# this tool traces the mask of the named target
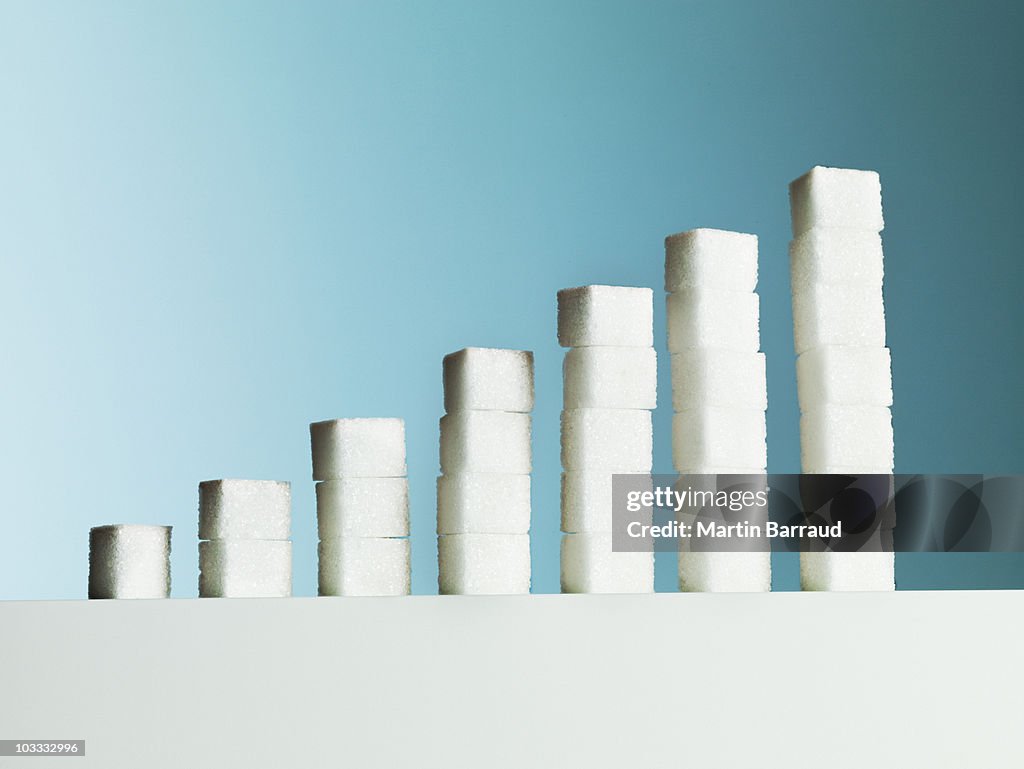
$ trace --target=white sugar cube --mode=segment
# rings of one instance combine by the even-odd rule
[[[736,468],[765,468],[767,464],[766,431],[765,412],[759,408],[729,408],[708,407],[677,412],[673,418],[673,459],[678,472],[685,468],[731,467]]]
[[[804,233],[792,241],[789,246],[792,289],[798,290],[813,283],[882,286],[884,277],[883,250],[881,236],[876,232],[846,229],[821,229],[815,228]]]
[[[125,524],[94,527],[89,532],[89,557],[88,598],[93,599],[157,599],[169,597],[171,584],[169,560],[171,541],[171,526]]]
[[[310,426],[314,480],[328,480],[346,477],[397,477],[406,475],[406,454],[404,420],[397,418],[345,418],[314,423]]]
[[[589,532],[612,532],[614,520],[613,511],[613,479],[615,474],[611,471],[568,471],[561,474],[561,530],[566,533]],[[628,490],[650,491],[654,485],[650,474],[634,474],[629,478]],[[630,519],[649,523],[651,516],[650,507],[641,512],[629,513]],[[624,512],[624,507],[619,509]]]
[[[586,408],[561,411],[561,463],[565,470],[611,470],[621,472],[650,472],[652,467],[653,431],[650,411],[638,410]]]
[[[686,551],[679,553],[679,590],[685,592],[768,592],[771,588],[771,552],[724,552]]]
[[[437,478],[437,534],[483,533],[509,533],[524,534],[529,532],[531,515],[531,476],[493,473],[458,473],[451,475],[443,475]]]
[[[563,402],[566,409],[594,407],[634,409],[655,409],[657,397],[657,356],[653,347],[582,347],[570,349],[566,352],[563,364]]]
[[[824,345],[865,346],[884,347],[886,342],[884,305],[881,287],[874,286],[811,284],[793,293],[792,300],[794,324],[794,342],[798,355],[809,349]]]
[[[650,593],[654,591],[654,552],[613,552],[612,547],[612,534],[591,531],[590,533],[563,534],[561,545],[561,589],[563,593]]]
[[[888,406],[892,404],[891,362],[889,349],[884,347],[821,346],[807,350],[798,357],[796,367],[799,403],[801,411],[808,412],[827,404]]]
[[[671,375],[674,411],[710,406],[756,408],[764,411],[767,407],[765,354],[727,350],[698,348],[671,355]]]
[[[291,571],[292,553],[290,541],[270,540],[214,540],[199,542],[199,597],[286,597],[291,595]]]
[[[318,544],[318,591],[320,596],[393,596],[410,594],[410,540],[401,538],[359,537],[347,536],[338,538],[323,540]]]
[[[444,356],[443,363],[444,405],[447,412],[468,409],[501,410],[515,412],[528,412],[532,410],[534,399],[534,382],[533,353],[528,351],[486,348],[467,348]]]
[[[893,432],[890,410],[886,407],[825,405],[816,410],[803,414],[800,420],[801,460],[804,473],[820,473],[825,468],[864,468],[863,472],[893,468],[894,455]]]
[[[466,411],[449,412],[440,419],[440,462],[442,474],[452,474],[466,472],[528,474],[531,470],[531,420],[529,414],[497,411]]]
[[[789,185],[793,236],[797,236],[814,227],[839,227],[879,232],[884,228],[879,174],[874,171],[857,170],[816,166]]]
[[[759,327],[759,299],[756,293],[710,289],[687,289],[671,294],[667,298],[668,345],[670,352],[682,352],[696,348],[712,348],[748,352],[757,352],[760,346]]]
[[[529,534],[502,534],[469,533],[438,536],[439,580],[439,594],[451,594],[516,594],[529,592],[531,573]]]
[[[705,228],[700,228],[668,236],[665,240],[665,291],[672,292],[692,288],[706,288],[753,292],[757,282],[758,243],[756,235]]]
[[[406,478],[347,478],[325,481],[316,484],[316,504],[319,539],[330,540],[345,536],[372,537],[404,537],[409,535],[409,507],[408,482]]]
[[[801,590],[806,591],[895,591],[895,563],[894,552],[877,552],[801,552],[800,557]]]
[[[291,511],[291,491],[289,482],[262,480],[222,479],[205,481],[199,484],[199,539],[205,540],[222,539],[288,539],[290,535]]]
[[[582,287],[565,289],[558,292],[558,342],[564,347],[605,346],[622,346],[653,347],[653,292],[650,288],[592,285]]]

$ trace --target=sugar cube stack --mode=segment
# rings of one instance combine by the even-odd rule
[[[892,473],[894,466],[894,448],[891,416],[892,394],[890,350],[886,347],[883,287],[882,211],[880,178],[877,172],[816,166],[789,185],[793,239],[789,244],[800,423],[802,468],[804,473]],[[804,590],[893,590],[895,586],[893,553],[801,553],[801,583]]]
[[[445,414],[440,420],[440,475],[437,480],[438,583],[440,594],[505,594],[528,593],[530,588],[531,448],[531,415],[534,399],[533,352],[491,348],[466,348],[445,356],[442,363]]]
[[[204,481],[199,484],[199,597],[286,597],[291,595],[291,491],[289,482],[266,480],[221,479]]]
[[[171,526],[121,524],[95,527],[89,530],[89,559],[88,598],[93,599],[156,599],[169,597],[171,583],[169,562],[171,539]]]
[[[651,414],[657,399],[657,358],[653,343],[653,292],[650,288],[592,285],[558,291],[558,344],[568,348],[563,361],[563,410],[561,416],[561,459],[563,469],[561,495],[561,590],[566,593],[644,593],[653,591],[654,563],[652,552],[614,552],[612,548],[612,479],[615,474],[650,474],[652,467],[653,434]]]
[[[767,407],[765,358],[760,351],[759,300],[756,291],[758,248],[756,235],[705,228],[684,231],[666,238],[665,281],[673,404],[673,463],[681,475],[765,474],[767,465],[765,412]],[[679,584],[682,591],[717,592],[747,592],[771,590],[770,552],[691,552],[683,548],[679,554]]]
[[[401,418],[345,418],[312,423],[310,427],[312,463],[315,486],[318,535],[318,595],[323,596],[392,596],[409,594],[411,586],[411,557],[409,537],[409,499],[406,465],[405,424]]]

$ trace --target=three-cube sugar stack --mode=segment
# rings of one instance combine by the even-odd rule
[[[90,529],[89,552],[88,598],[93,599],[156,599],[169,597],[171,583],[169,562],[171,539],[171,526],[122,524],[101,526]]]
[[[313,477],[315,481],[318,534],[318,591],[320,596],[391,596],[409,594],[411,584],[411,558],[409,537],[409,504],[404,420],[397,418],[348,418],[318,422],[310,425]]]
[[[291,491],[289,482],[266,480],[223,479],[206,481],[199,483],[199,597],[286,597],[291,595],[292,575],[292,550],[290,538],[291,510]]]
[[[568,349],[563,362],[563,410],[561,416],[561,459],[563,470],[561,482],[561,591],[568,593],[641,593],[653,591],[654,567],[653,552],[613,552],[613,475],[620,474],[648,475],[652,472],[653,433],[651,411],[656,406],[657,362],[653,341],[653,290],[646,288],[594,285],[558,291],[558,342]]]
[[[531,415],[534,399],[533,353],[528,351],[487,348],[468,348],[449,354],[442,360],[445,415],[440,420],[440,475],[437,482],[438,584],[440,594],[504,594],[529,593],[531,577],[530,542],[532,452],[531,447]]]
[[[808,473],[890,474],[894,468],[894,453],[891,414],[892,395],[890,353],[886,346],[883,295],[883,254],[880,233],[883,228],[880,179],[876,172],[817,166],[790,184],[793,239],[790,245],[791,280],[800,421],[802,472]],[[801,583],[804,590],[894,590],[894,560],[892,552],[824,553],[813,552],[801,554]]]
[[[710,229],[695,229],[666,237],[665,288],[667,292],[667,317],[673,399],[673,464],[684,486],[688,476],[731,474],[763,476],[767,466],[765,411],[767,407],[765,357],[759,350],[759,299],[756,292],[758,248],[756,235]],[[765,550],[752,552],[716,552],[692,551],[684,547],[679,553],[679,584],[682,591],[733,592],[769,591],[771,583],[770,553]]]

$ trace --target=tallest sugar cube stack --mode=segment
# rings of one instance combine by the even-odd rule
[[[759,350],[759,300],[756,292],[758,244],[756,235],[702,228],[666,237],[665,283],[673,401],[673,462],[682,486],[693,481],[688,476],[734,474],[762,476],[767,470],[765,411],[767,407],[765,356]],[[683,548],[679,554],[679,583],[681,591],[706,592],[757,592],[771,590],[770,553],[766,551],[736,552],[695,551]]]
[[[529,593],[531,576],[530,549],[531,489],[531,416],[534,400],[533,352],[520,350],[488,348],[466,348],[445,356],[442,363],[445,414],[440,420],[440,475],[437,482],[438,585],[440,594],[455,595],[508,594]]]
[[[615,474],[649,475],[652,469],[652,409],[656,407],[657,360],[653,342],[653,291],[648,288],[595,285],[562,290],[558,294],[558,342],[568,348],[563,363],[563,409],[561,419],[561,457],[563,466],[561,500],[561,590],[566,593],[647,593],[653,591],[654,566],[653,552],[614,552],[612,545],[612,481]]]
[[[310,424],[311,447],[319,540],[318,551],[318,591],[320,596],[392,596],[409,594],[411,585],[409,527],[409,499],[406,472],[405,422],[399,418],[345,418]]]
[[[880,233],[883,227],[880,178],[877,172],[817,166],[790,184],[793,241],[789,243],[801,443],[801,464],[804,473],[890,474],[895,466],[891,417],[892,393],[890,351],[886,346],[883,298],[883,253]],[[801,554],[801,583],[804,590],[891,590],[895,588],[893,552],[838,553],[810,552]]]

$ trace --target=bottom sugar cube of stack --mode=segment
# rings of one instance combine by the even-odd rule
[[[88,598],[93,599],[156,599],[169,597],[171,580],[169,563],[171,527],[154,525],[107,525],[90,529],[89,549]]]
[[[410,544],[408,539],[396,538],[346,536],[333,539],[322,540],[318,546],[318,579],[320,596],[388,596],[407,595],[410,591]]]
[[[468,594],[514,594],[529,593],[531,575],[530,552],[530,538],[528,534],[463,533],[438,536],[439,593],[443,595]]]
[[[724,552],[686,551],[679,554],[679,580],[680,590],[686,592],[768,592],[771,588],[771,552]]]
[[[205,540],[199,543],[199,597],[286,597],[291,595],[292,572],[292,542],[284,540]]]
[[[895,558],[893,552],[882,551],[878,552],[802,552],[800,560],[801,590],[808,591],[895,591]]]
[[[654,591],[654,552],[617,552],[613,550],[612,534],[605,532],[588,532],[563,535],[561,545],[561,589],[563,593],[649,593]]]

